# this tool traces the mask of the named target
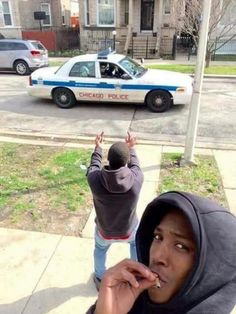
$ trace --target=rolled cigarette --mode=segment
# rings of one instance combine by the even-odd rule
[[[156,288],[161,288],[161,286],[160,281],[158,276],[156,279]]]

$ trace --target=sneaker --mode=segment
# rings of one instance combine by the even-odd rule
[[[95,273],[93,276],[93,280],[96,288],[97,290],[98,292],[100,287],[101,281],[101,279],[95,276]]]

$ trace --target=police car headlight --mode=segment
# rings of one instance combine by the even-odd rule
[[[182,93],[186,92],[186,87],[180,87],[176,89],[176,92]]]

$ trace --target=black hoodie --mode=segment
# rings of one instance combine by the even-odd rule
[[[138,260],[146,265],[149,265],[149,250],[153,237],[153,231],[167,209],[176,208],[183,212],[191,225],[197,246],[197,259],[192,271],[187,278],[183,287],[171,301],[164,304],[154,304],[150,301],[146,292],[140,295],[129,314],[218,314],[230,314],[236,303],[236,217],[227,210],[210,200],[187,193],[181,192],[168,192],[154,199],[147,207],[142,217],[136,237],[136,243]]]
[[[93,195],[93,200],[96,213],[96,223],[100,233],[104,236],[113,238],[129,236],[138,224],[138,219],[136,213],[136,208],[143,181],[143,174],[139,166],[139,162],[134,149],[130,149],[130,160],[128,165],[115,170],[110,170],[107,166],[102,167],[102,148],[96,148],[93,153],[91,159],[91,163],[88,169],[87,178],[89,185]]]

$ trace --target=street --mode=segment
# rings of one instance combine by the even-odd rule
[[[25,87],[28,83],[28,77],[21,77],[14,74],[4,74],[0,73],[0,129],[5,131],[36,132],[40,132],[44,134],[71,135],[75,136],[84,135],[88,136],[93,135],[103,130],[107,136],[116,137],[123,137],[128,129],[135,133],[140,139],[164,141],[175,143],[184,143],[189,110],[188,106],[174,106],[168,112],[162,113],[152,113],[143,105],[128,104],[80,103],[75,107],[67,110],[59,109],[52,101],[48,100],[39,99],[28,96]],[[197,141],[200,143],[236,144],[236,79],[211,79],[204,79]]]

